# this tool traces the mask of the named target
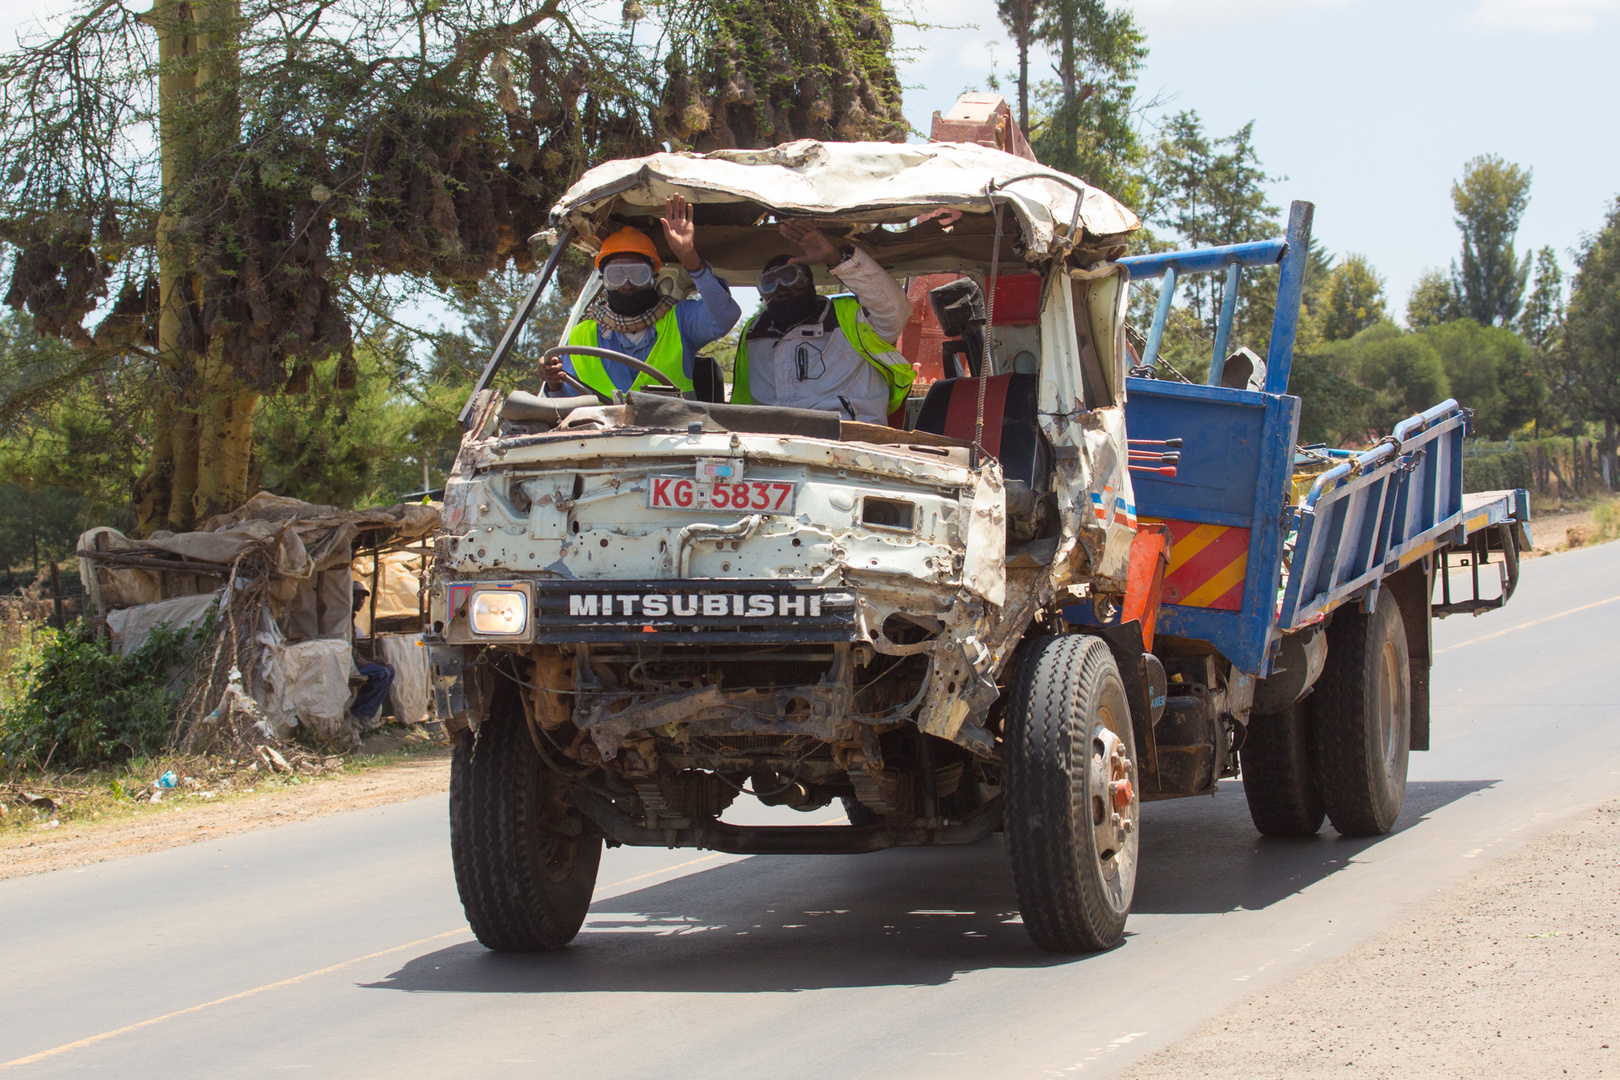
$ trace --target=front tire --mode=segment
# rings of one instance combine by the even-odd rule
[[[1110,949],[1122,940],[1133,897],[1139,845],[1139,794],[1129,707],[1119,669],[1106,643],[1092,636],[1072,635],[1031,641],[1012,679],[1006,716],[1005,827],[1007,845],[1026,931],[1041,949],[1062,954]]]
[[[1328,630],[1328,655],[1316,695],[1316,767],[1327,817],[1340,834],[1357,838],[1389,833],[1399,815],[1404,798],[1410,745],[1411,696],[1408,643],[1397,599],[1387,589],[1381,589],[1372,615],[1340,610]]]
[[[490,718],[456,744],[452,755],[450,797],[451,845],[456,884],[470,925],[480,943],[495,951],[534,952],[561,949],[575,937],[586,916],[594,888],[602,847],[601,835],[565,808],[563,779],[544,767],[512,695],[498,694]]]
[[[1281,837],[1307,837],[1315,835],[1323,824],[1325,813],[1315,771],[1311,706],[1309,697],[1280,712],[1252,715],[1240,754],[1243,787],[1253,823],[1262,835]]]

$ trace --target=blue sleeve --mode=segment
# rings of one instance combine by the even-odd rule
[[[683,339],[691,348],[698,348],[724,336],[737,322],[741,315],[740,307],[730,293],[728,285],[714,274],[706,262],[699,271],[691,275],[700,295],[680,302],[677,306],[676,312]]]

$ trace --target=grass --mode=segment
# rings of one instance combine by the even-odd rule
[[[443,754],[442,750],[421,733],[411,732],[399,748],[385,753],[320,758],[310,754],[289,754],[294,772],[269,771],[256,759],[169,756],[134,759],[119,767],[83,771],[18,774],[0,782],[0,843],[43,829],[86,825],[163,812],[185,806],[220,804],[251,795],[261,796],[372,768]],[[171,770],[178,778],[174,789],[158,789],[157,779]],[[53,805],[37,807],[23,804],[23,796],[45,797]],[[156,792],[159,802],[150,801]]]

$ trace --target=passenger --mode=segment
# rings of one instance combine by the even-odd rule
[[[691,391],[694,360],[702,347],[728,333],[742,314],[728,287],[695,251],[692,209],[680,194],[669,196],[662,224],[666,242],[696,283],[699,297],[678,301],[657,291],[655,274],[662,264],[651,238],[636,228],[623,227],[605,240],[595,262],[604,275],[605,292],[589,306],[570,335],[568,344],[604,348],[627,354],[654,366],[683,391]],[[542,372],[547,392],[554,396],[572,394],[560,378],[564,369],[587,386],[606,395],[638,388],[656,380],[622,362],[581,355],[553,356],[544,363]]]
[[[781,233],[804,250],[804,256],[778,256],[769,262],[756,280],[765,308],[745,325],[737,352],[732,401],[835,411],[852,420],[882,425],[903,403],[916,372],[893,345],[913,312],[905,290],[871,256],[852,245],[837,247],[825,234],[800,222],[782,223]],[[855,294],[828,298],[817,295],[808,264],[822,262]]]

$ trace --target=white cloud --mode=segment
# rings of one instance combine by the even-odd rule
[[[1470,18],[1476,23],[1492,30],[1525,30],[1547,33],[1593,30],[1601,18],[1620,13],[1620,0],[1480,0]]]

